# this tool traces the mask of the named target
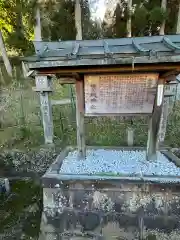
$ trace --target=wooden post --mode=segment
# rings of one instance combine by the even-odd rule
[[[157,146],[158,142],[158,137],[159,129],[161,118],[162,108],[163,104],[164,88],[164,81],[163,79],[159,79],[158,82],[156,94],[155,98],[154,107],[152,115],[150,119],[149,126],[148,134],[147,151],[147,159],[150,160],[155,160],[157,156],[156,155]]]
[[[127,130],[127,142],[128,146],[133,146],[134,142],[134,129],[130,127],[128,127]]]
[[[159,132],[159,140],[158,138],[159,144],[163,143],[165,138],[167,126],[167,122],[169,113],[169,99],[167,98],[165,98],[163,103],[162,112],[160,125]]]
[[[50,87],[50,83],[51,79],[49,77],[45,76],[36,76],[36,91],[39,92],[40,92],[40,100],[42,117],[44,132],[44,136],[45,142],[46,144],[50,144],[53,143],[53,128],[52,111],[51,102],[49,98]]]
[[[170,85],[169,94],[171,95],[167,96],[166,93],[166,89],[168,88],[165,88],[165,96],[163,104],[161,120],[159,132],[159,143],[163,143],[166,135],[168,119],[169,115],[171,111],[171,104],[170,100],[171,96],[169,96],[175,94],[174,90],[176,89],[177,85],[177,80],[173,81],[173,75],[170,75],[168,79],[172,81],[166,86],[169,87]],[[176,77],[175,78],[176,80]]]
[[[76,83],[76,115],[77,133],[77,143],[79,154],[79,156],[84,158],[85,156],[85,141],[84,124],[84,106],[85,108],[84,99],[84,80],[77,80]]]

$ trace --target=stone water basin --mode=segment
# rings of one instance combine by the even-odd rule
[[[42,224],[41,228],[44,239],[48,239],[50,233],[54,239],[80,239],[122,239],[126,240],[143,239],[173,239],[171,240],[180,239],[180,177],[179,159],[167,150],[162,150],[157,153],[158,159],[153,162],[147,162],[144,148],[103,148],[87,147],[86,159],[79,159],[76,149],[72,148],[68,148],[61,153],[42,178],[44,210]]]

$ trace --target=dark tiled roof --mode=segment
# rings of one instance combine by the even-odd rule
[[[35,52],[36,50],[36,55],[25,59],[25,62],[28,62],[29,68],[40,68],[47,67],[66,66],[71,67],[69,66],[106,65],[124,64],[141,63],[152,63],[175,62],[180,62],[180,35],[168,35],[164,36],[156,36],[148,37],[128,38],[112,39],[96,40],[69,41],[61,42],[34,42]]]

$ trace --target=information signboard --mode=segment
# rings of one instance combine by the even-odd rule
[[[152,113],[155,96],[158,77],[158,74],[151,73],[153,74],[134,74],[98,75],[86,75],[84,80],[85,92],[85,115],[91,116],[101,114],[101,115],[112,114],[147,114]]]

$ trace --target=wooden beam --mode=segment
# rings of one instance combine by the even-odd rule
[[[42,88],[32,87],[32,90],[36,92],[52,92],[53,91],[52,87]]]
[[[79,73],[75,72],[73,72],[72,75],[76,80],[82,80],[82,79]]]
[[[175,93],[171,91],[166,90],[164,94],[164,98],[166,98],[175,96]]]
[[[77,133],[77,143],[79,154],[79,155],[81,158],[85,158],[85,140],[84,123],[84,110],[85,106],[84,99],[84,79],[82,80],[76,80],[76,115]]]
[[[166,77],[164,77],[164,78],[166,82],[166,83],[170,83],[176,81],[176,76],[178,75],[170,75]]]
[[[76,80],[73,78],[67,77],[69,78],[59,78],[58,81],[60,84],[75,84]]]
[[[71,99],[64,99],[60,100],[51,100],[51,104],[52,106],[55,105],[64,105],[71,104]]]
[[[85,113],[85,116],[88,117],[111,117],[120,116],[120,115],[125,117],[129,116],[127,117],[136,116],[142,116],[142,114],[145,116],[149,116],[152,114],[150,113],[120,113],[122,114],[116,113],[95,113],[89,114],[91,113]]]
[[[158,81],[157,88],[154,105],[152,116],[151,116],[149,124],[148,136],[147,149],[147,159],[150,160],[154,160],[157,158],[156,153],[158,141],[158,136],[161,118],[163,102],[164,92],[164,79],[160,78]]]
[[[169,71],[160,75],[160,77],[166,80],[166,78],[171,78],[172,76],[172,78],[177,76],[180,72],[180,70],[174,69],[176,70]]]
[[[164,79],[167,83],[176,82],[177,80],[176,79],[179,74],[180,74],[180,70],[178,69],[174,69],[176,70],[168,71],[166,73],[160,74],[160,77]]]
[[[137,71],[146,72],[155,72],[164,71],[162,72],[176,71],[180,72],[180,64],[178,64],[172,65],[174,64],[169,65],[161,64],[156,65],[150,64],[146,64],[148,65],[135,65],[133,69],[132,66],[126,66],[122,65],[111,67],[113,66],[94,67],[88,68],[87,66],[83,68],[77,67],[79,68],[57,68],[47,68],[36,70],[41,74],[57,74],[62,75],[67,74],[72,77],[72,73],[80,73],[84,74],[91,73],[97,74],[95,73],[111,73],[118,72],[116,73],[132,72],[132,73]]]

